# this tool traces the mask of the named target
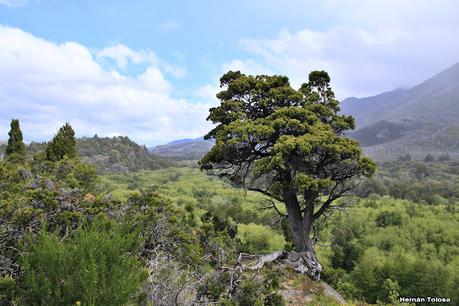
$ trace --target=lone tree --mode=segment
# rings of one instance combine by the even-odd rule
[[[315,255],[313,240],[310,236],[315,222],[330,208],[340,205],[336,200],[347,194],[358,184],[359,178],[369,177],[375,172],[375,164],[371,159],[364,157],[357,141],[344,137],[344,132],[355,128],[353,116],[338,115],[339,105],[330,86],[330,77],[325,71],[314,71],[309,74],[309,82],[303,84],[298,91],[292,88],[287,77],[262,75],[253,76],[231,71],[221,77],[219,86],[224,88],[217,96],[221,101],[220,106],[211,108],[208,119],[217,126],[204,137],[208,139],[215,139],[216,143],[200,162],[201,169],[229,179],[234,185],[269,196],[285,205],[295,251],[291,252],[281,251],[259,257],[258,267],[268,261],[279,260],[289,263],[299,272],[306,273],[314,279],[319,279],[322,268]]]
[[[61,127],[56,135],[53,139],[48,145],[46,149],[46,155],[48,160],[53,161],[57,161],[62,160],[65,156],[69,158],[73,158],[77,157],[77,150],[76,146],[75,133],[73,129],[68,122],[65,125]]]
[[[17,158],[21,159],[25,158],[26,154],[25,146],[23,142],[23,136],[18,119],[12,119],[10,126],[11,128],[8,134],[9,136],[8,142],[5,153],[7,157],[13,158]]]

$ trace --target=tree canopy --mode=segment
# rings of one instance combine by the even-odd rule
[[[220,106],[211,108],[208,119],[217,125],[204,138],[216,140],[216,144],[200,162],[201,168],[228,178],[234,184],[269,196],[285,204],[291,229],[293,242],[297,252],[307,252],[317,266],[316,273],[320,273],[320,268],[315,257],[311,240],[309,236],[313,223],[339,198],[346,194],[356,186],[356,178],[371,176],[375,170],[374,162],[363,155],[358,142],[344,136],[344,132],[356,128],[352,117],[339,114],[339,105],[330,86],[330,77],[325,71],[314,71],[310,73],[308,82],[301,85],[299,90],[293,89],[287,77],[262,75],[253,76],[231,71],[220,78],[222,91],[216,95],[221,101]]]
[[[46,155],[48,160],[53,161],[57,161],[62,160],[65,156],[69,158],[75,158],[77,155],[76,141],[75,137],[75,133],[73,129],[68,122],[65,125],[61,127],[56,135],[53,139],[48,145],[46,149]]]
[[[15,155],[18,157],[25,157],[26,153],[25,146],[23,142],[23,136],[18,119],[12,119],[11,122],[10,126],[11,128],[8,134],[9,136],[8,143],[5,152],[7,156],[12,157],[10,156]]]

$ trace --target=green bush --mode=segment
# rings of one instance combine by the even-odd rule
[[[95,221],[92,225],[81,226],[75,233],[73,237],[61,240],[57,234],[42,232],[37,235],[28,235],[22,247],[23,255],[21,259],[22,273],[23,277],[20,286],[20,303],[27,305],[71,305],[79,301],[84,305],[123,305],[135,298],[147,276],[146,272],[139,261],[134,255],[138,245],[137,233],[127,233],[122,227],[99,221]]]
[[[8,276],[1,276],[0,279],[0,305],[4,306],[5,305],[11,305],[10,301],[12,300],[15,294],[16,288],[16,283],[14,279],[12,277]]]
[[[275,232],[268,227],[260,224],[251,223],[246,225],[241,223],[238,227],[238,231],[237,236],[240,240],[240,250],[243,252],[256,254],[267,253],[280,250],[283,250],[286,243],[284,238],[282,235]]]
[[[385,211],[379,214],[376,219],[376,224],[378,227],[397,226],[401,225],[402,223],[402,218],[401,214],[397,212]]]

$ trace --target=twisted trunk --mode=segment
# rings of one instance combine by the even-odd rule
[[[241,253],[238,259],[238,266],[243,269],[247,268],[253,270],[259,270],[265,263],[277,261],[292,267],[296,271],[300,273],[309,275],[313,280],[320,280],[320,275],[322,268],[316,257],[313,243],[309,235],[313,224],[314,204],[312,200],[308,202],[304,212],[302,212],[295,190],[291,188],[292,184],[285,183],[283,190],[282,199],[285,204],[286,208],[295,250],[291,252],[279,251],[270,254],[262,255],[256,255]],[[243,264],[243,261],[248,259],[250,260],[257,259],[257,263],[250,266]],[[284,182],[291,182],[291,178],[287,175]],[[313,193],[309,198],[314,199]]]
[[[293,241],[296,251],[291,253],[289,260],[295,263],[295,270],[310,275],[313,279],[318,280],[320,279],[320,275],[322,268],[316,257],[312,240],[310,238],[309,234],[312,227],[313,219],[314,207],[312,203],[308,204],[303,215],[295,192],[288,188],[284,188],[284,198]]]

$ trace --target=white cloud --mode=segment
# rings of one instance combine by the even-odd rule
[[[269,68],[262,64],[254,60],[250,59],[244,60],[237,59],[223,64],[221,69],[222,73],[225,73],[231,70],[234,71],[240,71],[245,74],[252,74],[250,75],[259,74],[272,74],[273,72]]]
[[[104,48],[96,53],[96,59],[102,64],[110,67],[106,60],[110,59],[114,61],[118,70],[126,71],[130,64],[139,65],[151,65],[160,67],[165,72],[179,79],[185,78],[187,75],[187,71],[186,67],[167,62],[158,58],[155,53],[150,50],[142,50],[136,51],[122,44],[118,44]]]
[[[187,71],[186,67],[178,65],[171,64],[169,63],[165,62],[160,64],[162,68],[165,72],[170,74],[176,78],[181,79],[185,78],[187,75]]]
[[[211,126],[205,121],[210,104],[194,104],[184,100],[171,97],[172,85],[167,81],[161,68],[161,61],[150,51],[134,51],[123,45],[116,45],[97,52],[92,52],[84,46],[73,42],[58,44],[38,38],[19,29],[0,25],[0,104],[0,131],[5,139],[10,118],[19,118],[21,123],[26,141],[50,139],[63,122],[69,121],[75,129],[78,135],[127,135],[140,143],[157,144],[177,138],[197,137],[207,132]],[[100,61],[101,57],[112,58],[121,71],[132,63],[142,63],[146,66],[143,72],[135,76],[126,75],[115,69],[107,69]]]
[[[216,103],[217,99],[216,94],[221,91],[221,88],[217,85],[216,85],[207,84],[200,87],[194,91],[194,95],[197,97],[204,99],[205,101],[209,101],[211,103]]]
[[[459,61],[459,42],[456,38],[459,25],[459,2],[451,0],[436,1],[420,0],[397,1],[393,0],[360,1],[356,0],[328,0],[320,12],[325,18],[329,18],[329,26],[321,30],[307,28],[297,31],[281,30],[276,37],[262,39],[242,38],[239,44],[253,55],[249,66],[288,75],[291,79],[293,84],[298,85],[306,80],[308,71],[319,69],[327,70],[331,75],[336,94],[341,98],[352,95],[358,96],[378,93],[398,87],[414,85]],[[301,3],[289,1],[290,5],[299,12],[304,8]],[[247,63],[243,60],[236,60],[240,63]]]
[[[120,69],[126,69],[130,61],[135,64],[147,63],[155,65],[159,62],[156,56],[153,52],[143,50],[139,51],[135,51],[126,46],[122,44],[117,44],[113,46],[107,47],[103,49],[97,53],[97,58],[100,59],[109,58],[114,60]]]

